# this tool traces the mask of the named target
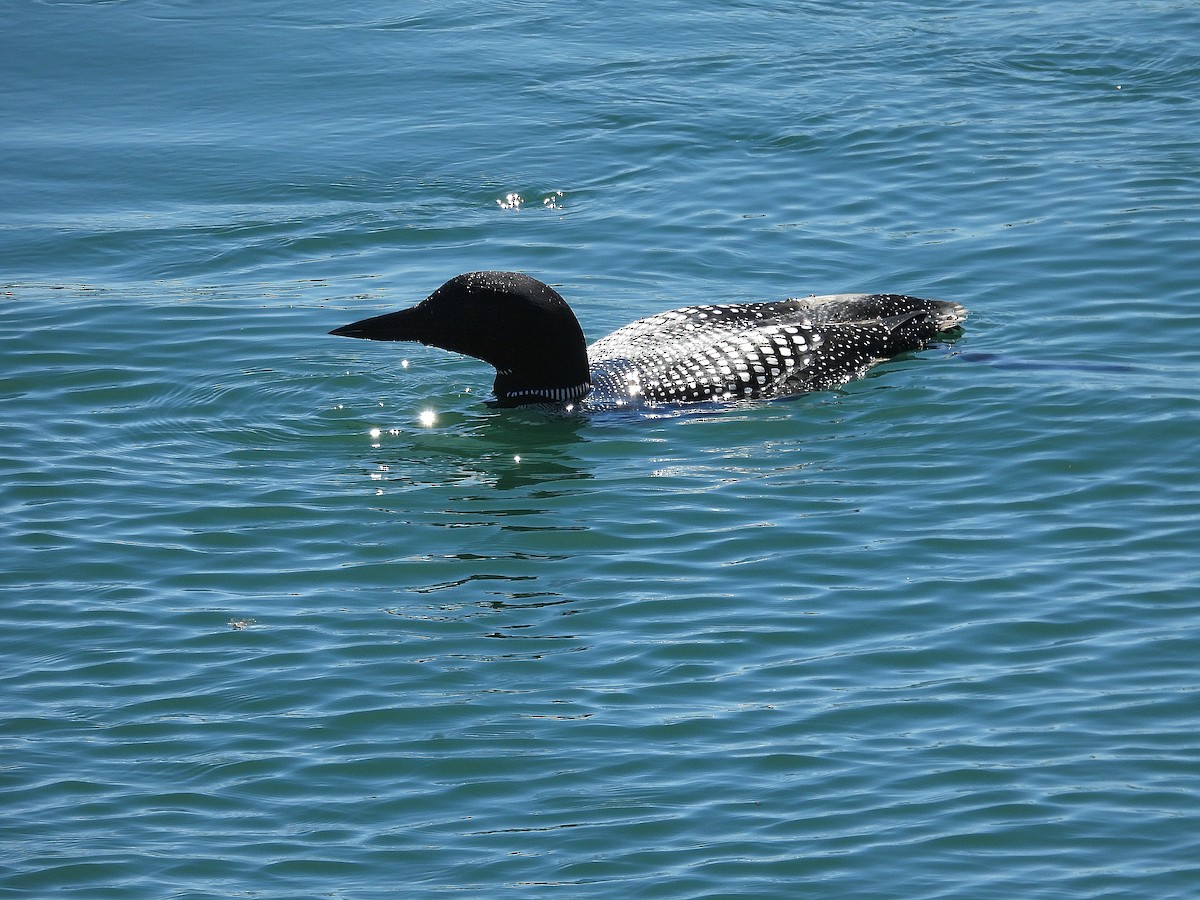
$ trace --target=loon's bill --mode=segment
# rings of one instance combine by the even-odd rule
[[[588,346],[575,314],[555,289],[527,275],[507,272],[475,272],[454,277],[415,307],[368,318],[331,330],[330,334],[383,341],[414,341],[481,359],[496,368],[494,405],[505,407],[548,404],[587,409],[619,408],[634,405],[777,398],[809,391],[835,388],[862,375],[874,365],[902,353],[921,349],[938,335],[960,326],[968,311],[958,303],[893,294],[845,294],[767,302],[690,306],[636,320]]]

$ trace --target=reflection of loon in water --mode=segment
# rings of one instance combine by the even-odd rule
[[[620,408],[632,405],[771,398],[836,387],[864,374],[872,365],[904,352],[921,349],[938,334],[958,326],[968,314],[960,304],[891,294],[846,294],[769,302],[685,307],[640,319],[587,346],[580,325],[567,303],[550,287],[524,274],[501,272],[474,272],[454,277],[415,307],[365,319],[333,330],[330,334],[387,341],[414,341],[479,358],[496,367],[495,406],[552,405],[590,409]]]

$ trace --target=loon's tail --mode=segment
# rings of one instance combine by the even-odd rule
[[[967,309],[957,302],[943,301],[928,301],[935,306],[932,311],[938,332],[946,331],[956,327],[966,320],[968,313]]]
[[[957,302],[927,299],[899,294],[841,294],[784,301],[818,326],[837,324],[862,324],[891,321],[894,328],[915,319],[927,328],[933,325],[934,334],[951,329],[962,323],[968,315],[967,310]]]
[[[917,298],[908,295],[844,295],[825,298],[813,298],[801,306],[802,313],[810,318],[816,331],[816,349],[809,365],[788,382],[793,391],[836,388],[862,375],[877,363],[900,354],[924,349],[939,334],[957,327],[967,317],[967,310],[959,303]]]

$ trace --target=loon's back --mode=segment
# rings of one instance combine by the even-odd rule
[[[920,349],[939,333],[955,327],[966,318],[966,310],[959,304],[892,294],[845,294],[773,302],[685,307],[634,321],[592,344],[588,349],[592,390],[583,403],[591,408],[621,406],[643,402],[689,402],[768,398],[836,387],[864,374],[872,365],[901,353]]]

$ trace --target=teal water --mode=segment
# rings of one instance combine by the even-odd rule
[[[1200,156],[1200,8],[1189,2],[902,3],[878,2],[545,3],[81,2],[12,3],[0,29],[0,511],[0,895],[103,898],[490,896],[627,897],[1198,897],[1200,882],[1200,490],[1196,482]],[[453,274],[482,267],[525,271],[559,286],[592,339],[636,317],[683,304],[885,289],[959,300],[973,313],[962,338],[887,365],[842,391],[729,409],[571,420],[487,409],[488,367],[427,348],[332,339],[328,328],[418,300]]]

